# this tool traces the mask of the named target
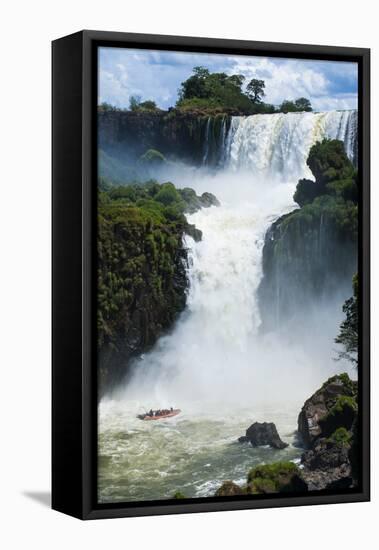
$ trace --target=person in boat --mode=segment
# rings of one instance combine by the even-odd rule
[[[173,412],[173,407],[171,405],[170,412]]]
[[[149,413],[146,414],[151,417],[153,416],[153,411],[154,410],[150,409]]]

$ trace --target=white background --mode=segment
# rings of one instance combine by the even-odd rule
[[[377,543],[379,509],[376,492],[378,460],[375,433],[379,399],[373,401],[373,503],[159,517],[82,522],[50,510],[47,504],[50,480],[50,105],[50,40],[85,28],[91,29],[231,38],[366,47],[372,47],[373,101],[378,97],[378,21],[374,1],[307,0],[265,1],[147,0],[139,2],[92,0],[30,1],[2,3],[0,113],[1,162],[0,167],[0,225],[1,251],[0,288],[1,342],[0,443],[0,542],[2,548],[75,549],[85,545],[89,548],[188,549],[245,547],[260,548],[332,548],[340,545],[345,549],[372,547]],[[373,104],[373,164],[373,304],[377,304],[378,257],[375,248],[375,238],[378,231],[377,176],[378,125],[376,104]],[[373,310],[373,336],[379,324],[379,309]],[[373,361],[373,388],[377,378]]]

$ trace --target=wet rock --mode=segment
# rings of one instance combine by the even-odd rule
[[[216,490],[215,496],[221,497],[222,496],[234,496],[239,495],[246,494],[246,491],[245,491],[238,485],[232,481],[225,481],[217,491]]]
[[[185,227],[185,233],[193,238],[195,242],[200,242],[202,239],[202,231],[197,228],[196,227],[194,224],[191,224],[187,223]]]
[[[201,206],[205,208],[212,206],[220,206],[220,203],[216,196],[209,192],[205,192],[201,195],[200,200]]]
[[[276,449],[283,449],[289,445],[280,439],[280,438],[274,423],[270,423],[264,422],[263,423],[255,422],[246,431],[246,435],[239,438],[240,442],[248,441],[254,446],[263,446],[268,445]]]

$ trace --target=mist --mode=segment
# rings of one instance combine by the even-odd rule
[[[175,183],[180,182],[180,187],[190,186],[200,193],[206,191],[215,193],[222,206],[203,209],[188,217],[188,221],[196,225],[203,233],[202,242],[196,243],[189,237],[185,237],[189,252],[188,276],[190,283],[186,309],[170,333],[159,340],[152,351],[135,360],[124,384],[113,394],[113,398],[137,402],[146,405],[160,403],[204,409],[217,406],[223,409],[237,405],[259,407],[268,403],[289,403],[300,404],[330,375],[352,369],[347,363],[334,361],[336,354],[334,341],[342,316],[342,296],[320,302],[316,298],[305,311],[299,302],[297,319],[268,332],[262,331],[258,289],[263,276],[262,267],[262,252],[266,231],[274,220],[298,207],[292,199],[296,184],[281,181],[279,176],[272,181],[254,178],[246,171],[199,169],[172,165],[170,175]]]

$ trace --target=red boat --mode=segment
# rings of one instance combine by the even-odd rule
[[[181,411],[180,409],[170,409],[168,410],[162,410],[152,411],[151,410],[152,414],[148,413],[141,414],[136,416],[141,420],[149,421],[153,420],[157,420],[161,419],[168,418],[178,415]]]

